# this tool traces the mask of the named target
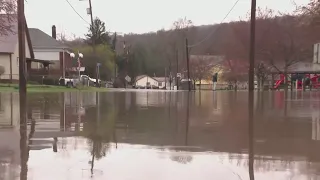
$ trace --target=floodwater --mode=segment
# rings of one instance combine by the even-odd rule
[[[95,93],[60,93],[28,94],[27,107],[27,126],[19,121],[19,96],[15,93],[0,93],[0,180],[76,180],[85,179],[138,180],[241,180],[247,179],[268,180],[320,180],[320,92],[297,92],[286,94],[280,91],[272,92],[256,93],[253,110],[255,115],[252,121],[248,121],[248,92],[170,92],[141,90],[143,91]]]

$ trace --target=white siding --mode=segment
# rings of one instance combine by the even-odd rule
[[[36,49],[34,49],[35,59],[44,60],[54,60],[59,61],[59,52],[52,52],[49,50],[45,52],[43,51],[39,51]]]
[[[9,125],[12,123],[13,126],[17,126],[19,123],[19,94],[15,93],[0,93],[0,125]]]
[[[37,50],[39,49],[34,49],[35,59],[43,60],[47,60],[54,61],[55,64],[51,65],[50,68],[59,69],[60,67],[60,51],[58,50],[45,49]],[[32,68],[41,68],[40,63],[33,63],[32,66]]]
[[[151,86],[157,86],[158,88],[158,82],[152,78],[150,77],[144,77],[142,78],[137,81],[136,81],[135,85],[138,86],[142,87],[146,87],[147,83],[150,83]]]
[[[18,60],[19,54],[19,44],[17,43],[16,45],[14,54],[12,54],[12,77],[14,80],[18,80],[19,78],[19,58]],[[31,58],[30,52],[28,44],[27,37],[25,40],[26,46],[25,44],[26,50],[26,58]],[[10,74],[10,59],[8,56],[8,61],[6,69],[7,68],[9,69],[8,74]],[[7,75],[9,76],[5,79],[10,79],[10,75]],[[26,64],[25,66],[27,66]],[[27,67],[26,68],[27,70]]]
[[[314,44],[314,54],[313,63],[320,63],[320,43],[316,43],[318,44]]]
[[[1,75],[0,79],[10,79],[10,54],[0,54],[0,66],[3,66],[5,69],[5,71],[3,75]]]

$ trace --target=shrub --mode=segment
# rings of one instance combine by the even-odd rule
[[[0,66],[0,75],[3,75],[5,72],[5,68],[2,66]]]

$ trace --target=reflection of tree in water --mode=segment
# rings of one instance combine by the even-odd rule
[[[101,139],[97,139],[98,138],[94,139],[90,139],[88,140],[88,144],[90,148],[91,155],[95,157],[98,160],[102,158],[106,155],[110,148],[110,144],[108,143],[104,143]]]
[[[185,154],[176,154],[171,156],[170,155],[170,159],[173,161],[177,162],[181,164],[187,164],[189,163],[193,160],[192,156]]]
[[[104,157],[107,153],[110,148],[110,143],[114,138],[114,132],[115,120],[117,112],[115,107],[110,104],[106,102],[102,102],[103,106],[103,110],[97,112],[96,106],[95,108],[93,108],[87,109],[86,114],[87,119],[85,121],[82,132],[79,132],[80,134],[88,139],[88,144],[90,148],[89,150],[92,156],[92,164],[94,160],[95,159],[100,159]]]

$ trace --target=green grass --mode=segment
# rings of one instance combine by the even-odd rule
[[[106,88],[87,87],[81,87],[71,88],[62,86],[44,85],[38,85],[28,84],[27,87],[27,92],[33,93],[44,92],[79,92],[77,91],[86,92],[105,92],[109,90]],[[0,84],[0,92],[17,92],[19,91],[19,87],[18,84]]]

